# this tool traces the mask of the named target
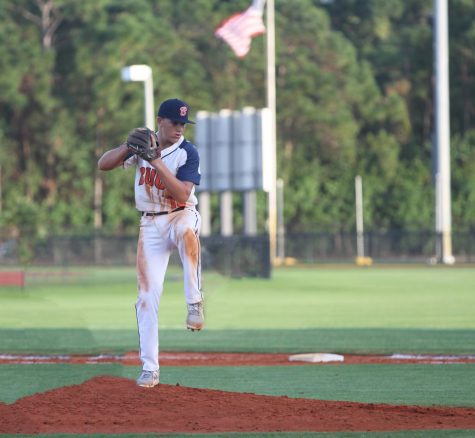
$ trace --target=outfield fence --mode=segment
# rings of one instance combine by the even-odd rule
[[[432,262],[436,256],[436,247],[441,238],[438,234],[432,231],[399,231],[373,232],[365,232],[364,239],[365,256],[370,257],[376,262],[395,263],[423,263]],[[345,261],[353,260],[357,254],[356,237],[354,233],[301,233],[287,236],[285,244],[285,255],[306,263]],[[453,251],[457,263],[475,263],[475,233],[465,232],[452,233]]]
[[[0,239],[0,267],[17,266],[21,265],[36,266],[133,266],[136,259],[137,236],[82,235],[80,236],[52,236],[42,239]],[[202,265],[204,270],[216,270],[226,275],[237,277],[249,276],[268,278],[271,273],[268,235],[250,236],[235,235],[201,237],[202,251]],[[367,232],[364,237],[365,245],[365,256],[370,257],[377,263],[429,263],[434,261],[438,236],[435,232],[413,231],[394,231],[390,232]],[[285,242],[285,256],[300,263],[353,262],[357,254],[356,245],[355,233],[295,233],[286,235]],[[465,233],[453,233],[453,246],[456,263],[475,263],[475,233]],[[171,256],[170,264],[180,264],[176,250]]]
[[[0,266],[16,266],[24,264],[31,266],[53,266],[58,267],[81,266],[134,266],[136,261],[137,236],[115,236],[83,235],[81,236],[52,236],[44,239],[38,240],[33,244],[31,238],[24,241],[17,239],[10,239],[0,243]],[[271,273],[268,235],[256,236],[236,236],[227,237],[219,236],[201,237],[201,262],[204,270],[215,270],[232,277],[260,277],[269,278]],[[178,265],[180,261],[178,251],[173,251],[170,260],[170,264]]]

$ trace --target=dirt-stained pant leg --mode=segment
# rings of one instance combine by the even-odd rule
[[[194,303],[202,301],[201,284],[201,252],[199,235],[201,224],[201,217],[198,211],[194,209],[186,209],[176,214],[172,230],[172,238],[178,250],[183,265],[184,277],[184,289],[185,299],[188,304]]]
[[[136,303],[136,312],[139,336],[140,356],[144,370],[153,371],[159,369],[159,348],[158,319],[159,303],[163,288],[164,279],[170,255],[169,243],[166,237],[169,231],[160,226],[159,219],[143,217],[141,221],[137,252],[138,297]]]

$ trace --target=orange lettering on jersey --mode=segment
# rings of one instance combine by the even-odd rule
[[[161,181],[156,169],[148,167],[140,167],[140,178],[138,184],[139,186],[145,184],[151,187],[155,186],[156,188],[161,190],[166,189],[164,185]]]
[[[153,186],[156,173],[156,171],[155,169],[147,168],[146,171],[145,179],[145,183],[150,186]]]
[[[141,174],[138,184],[139,186],[144,184],[145,178],[144,180],[145,169],[146,168],[142,167],[140,169],[140,174]]]
[[[161,190],[165,189],[165,187],[161,181],[159,176],[157,173],[155,180],[155,186],[156,188]]]

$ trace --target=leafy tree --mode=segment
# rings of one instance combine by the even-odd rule
[[[473,76],[473,71],[475,71],[475,57],[473,49],[475,46],[475,8],[472,1],[468,0],[459,0],[449,2],[449,20],[450,92],[451,126],[452,132],[456,134],[463,134],[474,128],[475,118],[475,106],[473,97],[475,94],[475,82]]]
[[[451,160],[452,202],[452,220],[454,230],[473,231],[475,228],[475,130],[472,129],[463,136],[458,135],[453,139],[451,147]]]
[[[254,37],[250,54],[239,60],[223,41],[213,36],[215,28],[225,18],[248,7],[250,1],[195,0],[191,9],[188,0],[101,0],[81,2],[72,0],[19,0],[15,2],[0,2],[0,69],[0,104],[1,234],[43,236],[52,233],[104,232],[113,233],[136,232],[137,214],[134,207],[133,172],[99,172],[96,167],[97,158],[106,150],[122,142],[130,129],[143,124],[143,84],[122,82],[120,72],[125,65],[146,63],[153,68],[155,102],[180,95],[190,102],[193,111],[265,107],[265,37]],[[278,175],[285,181],[285,219],[288,231],[350,231],[354,229],[354,176],[363,176],[366,227],[374,229],[434,229],[434,191],[431,179],[431,142],[433,123],[432,3],[425,0],[335,0],[328,2],[302,0],[292,2],[276,1]],[[473,229],[474,181],[474,77],[475,59],[470,48],[475,45],[475,7],[471,0],[454,0],[449,3],[451,103],[453,229]],[[259,227],[263,231],[266,215],[266,195],[258,193]],[[235,197],[236,223],[240,228],[242,201]],[[190,125],[186,134],[193,140],[194,130]],[[213,209],[218,210],[217,196],[213,196]],[[25,226],[17,220],[25,217]]]

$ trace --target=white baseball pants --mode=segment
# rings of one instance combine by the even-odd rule
[[[143,370],[154,371],[159,369],[159,339],[158,328],[159,320],[158,316],[160,299],[163,291],[163,285],[170,255],[173,249],[177,248],[183,265],[184,279],[184,292],[186,304],[190,304],[202,301],[201,286],[201,252],[199,238],[201,219],[198,210],[191,208],[187,208],[183,210],[165,215],[141,217],[137,251],[138,298],[135,304],[139,337],[140,356],[143,366]]]

